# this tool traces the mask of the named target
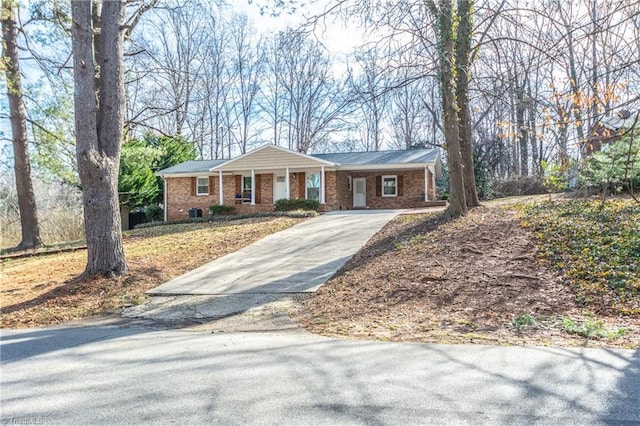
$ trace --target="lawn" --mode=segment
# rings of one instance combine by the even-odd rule
[[[130,271],[123,276],[112,279],[97,277],[77,284],[74,280],[83,271],[86,260],[86,250],[2,260],[2,282],[1,295],[2,327],[25,327],[49,325],[98,314],[118,313],[122,307],[140,303],[144,300],[146,291],[189,270],[239,249],[270,234],[287,228],[303,220],[299,218],[280,217],[246,219],[229,222],[220,222],[170,225],[136,230],[125,233],[124,245]]]

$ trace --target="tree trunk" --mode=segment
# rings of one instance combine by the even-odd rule
[[[447,154],[450,183],[449,213],[455,216],[466,215],[468,210],[465,195],[465,186],[463,172],[462,158],[460,148],[460,138],[455,89],[455,78],[454,73],[455,65],[453,33],[453,8],[450,0],[441,0],[437,8],[432,0],[426,4],[436,18],[438,30],[437,36],[438,40],[439,67],[442,96],[442,102],[444,117],[444,131],[447,148]]]
[[[532,171],[535,176],[541,176],[541,170],[538,152],[538,147],[536,123],[535,119],[536,115],[536,107],[533,95],[531,91],[531,81],[530,78],[527,82],[527,95],[530,101],[528,105],[528,121],[529,135],[531,144],[532,164]]]
[[[516,81],[516,125],[517,139],[519,144],[520,158],[520,176],[529,176],[528,161],[528,133],[527,125],[525,121],[525,111],[526,107],[524,97],[524,83],[522,82]]]
[[[76,133],[76,150],[79,174],[83,190],[84,219],[88,251],[88,260],[83,277],[99,274],[109,276],[120,274],[127,270],[122,240],[121,221],[117,188],[121,141],[124,118],[123,40],[124,30],[124,0],[102,2],[100,17],[100,36],[98,42],[94,43],[95,29],[91,14],[97,14],[95,2],[77,0],[72,2],[72,42],[75,88],[74,98]],[[101,58],[98,64],[94,58]]]
[[[584,122],[582,112],[581,102],[583,96],[579,85],[577,68],[575,54],[575,48],[573,38],[573,30],[567,26],[567,38],[569,58],[568,76],[569,78],[571,90],[573,97],[572,108],[578,140],[579,144],[585,141],[584,133]]]
[[[17,39],[18,33],[15,17],[15,6],[12,0],[2,0],[1,20],[3,43],[3,61],[6,65],[5,72],[12,133],[12,139],[14,158],[14,167],[21,225],[21,241],[17,247],[18,250],[36,248],[43,245],[40,235],[39,224],[34,192],[31,177],[31,169],[28,150],[28,142],[26,122],[26,113],[24,103],[19,64]]]
[[[472,14],[473,0],[458,0],[458,24],[455,50],[456,80],[456,98],[458,109],[460,146],[464,184],[465,198],[467,207],[472,208],[480,205],[476,187],[473,151],[472,126],[469,97],[470,65],[472,30]]]

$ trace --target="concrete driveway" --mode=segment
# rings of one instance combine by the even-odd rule
[[[398,214],[401,210],[377,210],[373,211],[343,211],[327,213],[271,235],[244,248],[200,267],[155,288],[147,293],[157,296],[186,295],[254,294],[314,292],[342,267],[373,235]]]

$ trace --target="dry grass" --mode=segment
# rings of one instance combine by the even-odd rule
[[[125,250],[130,269],[128,273],[115,279],[97,278],[74,284],[73,279],[83,271],[86,259],[86,250],[57,254],[43,255],[27,258],[2,261],[2,284],[1,293],[2,327],[26,327],[56,324],[92,315],[116,312],[123,307],[142,302],[145,297],[144,292],[193,268],[237,250],[270,234],[291,226],[305,219],[281,218],[254,218],[225,223],[184,224],[150,228],[131,231],[125,234]]]
[[[44,212],[39,212],[41,237],[47,246],[61,242],[81,240],[85,238],[82,210],[69,208],[57,208]],[[21,233],[19,216],[0,216],[0,249],[8,248],[17,246],[20,242],[21,238]]]

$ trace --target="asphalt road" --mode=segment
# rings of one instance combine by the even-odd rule
[[[337,340],[300,333],[202,333],[173,330],[157,331],[141,328],[89,327],[1,331],[1,392],[2,424],[294,424],[485,424],[611,424],[640,422],[640,350],[561,349],[417,344]]]

